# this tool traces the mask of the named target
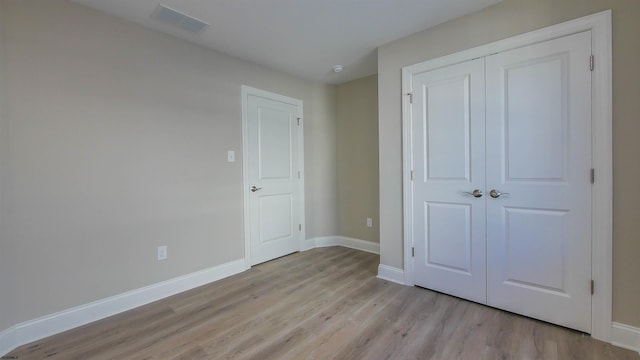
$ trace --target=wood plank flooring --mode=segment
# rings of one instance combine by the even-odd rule
[[[7,355],[21,360],[34,359],[473,359],[640,359],[639,354],[594,340],[587,335],[427,290],[399,285],[375,278],[379,256],[340,247],[329,247],[295,254],[256,266],[244,273],[75,329],[24,346]]]

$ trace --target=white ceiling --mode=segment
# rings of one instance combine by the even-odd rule
[[[325,83],[336,84],[377,73],[377,47],[381,45],[494,4],[503,0],[161,0],[73,0],[73,1],[210,48],[303,78]],[[212,25],[198,34],[194,34],[150,18],[150,16],[160,3],[176,10],[204,21]],[[344,72],[334,73],[330,68],[337,64],[344,65]]]

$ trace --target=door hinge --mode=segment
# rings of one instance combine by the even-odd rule
[[[594,71],[595,65],[595,59],[594,55],[591,55],[590,58],[590,70],[593,71]]]
[[[405,94],[409,96],[409,101],[412,105],[413,103],[413,93],[410,92],[410,93]]]
[[[300,223],[299,226],[299,231],[301,231],[302,227]]]
[[[590,180],[591,184],[594,184],[595,182],[595,170],[593,167],[590,171]]]
[[[416,248],[412,247],[412,257],[415,257],[415,249]]]
[[[297,125],[300,126],[300,124],[301,118],[297,118]]]
[[[301,177],[301,173],[299,170],[297,173],[298,179],[302,178]]]
[[[591,295],[595,294],[594,293],[595,286],[594,284],[594,280],[591,280],[590,285],[590,287]]]
[[[412,170],[410,172],[410,176],[412,182],[414,179],[414,171]]]

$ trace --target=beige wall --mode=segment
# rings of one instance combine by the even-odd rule
[[[314,117],[319,117],[323,119],[331,119],[331,121],[304,121],[305,133],[315,134],[313,136],[305,136],[305,199],[307,203],[305,216],[307,221],[306,238],[310,238],[337,235],[338,225],[337,203],[338,199],[336,156],[336,86],[316,86],[312,89],[310,106]],[[305,113],[308,106],[305,102]]]
[[[338,156],[337,160],[338,176],[338,195],[339,235],[374,242],[379,242],[379,221],[378,130],[378,107],[377,76],[374,75],[346,83],[338,86],[337,95],[337,140]],[[373,219],[373,227],[367,228],[366,223],[367,216]]]
[[[379,47],[380,177],[381,257],[381,263],[396,267],[403,267],[402,246],[401,121],[401,67],[410,65],[536,29],[605,10],[611,8],[613,15],[613,82],[614,222],[613,317],[615,321],[640,327],[640,282],[636,279],[640,271],[640,239],[637,229],[638,215],[640,211],[640,193],[636,190],[640,181],[640,146],[637,139],[640,134],[640,73],[637,68],[640,63],[640,43],[637,38],[640,33],[640,2],[635,0],[507,0],[500,4]]]
[[[11,254],[13,259],[12,296],[19,301],[11,308],[11,321],[0,320],[0,330],[13,324],[244,257],[243,256],[242,195],[242,162],[226,163],[226,150],[236,150],[238,160],[242,156],[240,84],[244,84],[304,100],[307,197],[307,235],[337,235],[337,189],[335,157],[335,87],[308,82],[167,36],[63,0],[1,0],[7,15],[2,19],[6,57],[3,66],[8,76],[4,97],[8,105],[8,117],[2,117],[2,128],[9,127],[8,164],[3,165],[2,173],[10,172],[11,188],[2,183],[2,194],[10,193],[9,208]],[[161,262],[155,260],[157,245],[168,245],[169,259]],[[2,237],[3,257],[7,239]]]

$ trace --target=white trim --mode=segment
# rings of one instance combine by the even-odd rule
[[[300,250],[302,252],[304,252],[316,248],[314,239],[306,239],[303,243]]]
[[[611,339],[612,310],[613,256],[613,151],[612,118],[612,59],[611,10],[591,15],[592,45],[592,50],[595,57],[595,66],[592,79],[592,127],[592,165],[596,171],[596,180],[592,188],[592,276],[596,286],[595,293],[592,297],[592,337],[607,342]]]
[[[611,337],[612,311],[612,188],[613,184],[612,157],[612,90],[611,32],[611,10],[602,12],[474,48],[402,68],[403,183],[404,251],[404,280],[407,285],[414,285],[413,262],[410,249],[413,245],[411,204],[412,198],[412,184],[410,176],[412,168],[411,149],[411,129],[410,106],[406,95],[412,91],[411,79],[413,75],[423,72],[500,52],[585,31],[592,31],[592,50],[595,57],[595,67],[592,79],[593,90],[592,127],[592,163],[597,175],[595,183],[592,188],[592,276],[597,289],[592,297],[592,327],[591,336],[602,341],[609,341]]]
[[[413,144],[411,110],[411,104],[410,99],[407,95],[411,94],[413,73],[406,66],[402,71],[402,115],[403,171],[403,227],[404,277],[404,284],[414,287],[415,283],[413,272],[414,265],[413,260],[413,210],[414,206],[413,201],[413,183],[412,179],[413,163]]]
[[[243,258],[172,279],[137,289],[51,314],[15,325],[0,333],[0,354],[5,354],[22,345],[74,328],[174,295],[242,272],[245,270]]]
[[[340,246],[358,250],[376,254],[379,254],[379,250],[380,248],[379,243],[358,239],[341,236],[328,236],[326,237],[319,237],[307,239],[303,245],[302,251],[306,251],[315,248],[336,246]]]
[[[241,87],[242,109],[242,156],[243,162],[242,166],[243,170],[243,207],[244,253],[245,269],[250,269],[251,265],[250,250],[251,246],[250,239],[250,224],[249,220],[250,216],[250,198],[247,191],[248,183],[248,151],[249,147],[248,136],[248,117],[247,110],[249,89],[243,85]]]
[[[338,236],[327,236],[325,237],[320,237],[309,239],[307,240],[309,244],[313,245],[314,246],[308,249],[323,247],[340,246],[340,241]]]
[[[310,250],[316,248],[316,243],[319,238],[313,238],[309,239],[306,239],[303,243],[301,247],[301,250],[302,252]]]
[[[635,351],[640,354],[640,328],[627,325],[619,323],[614,322],[612,323],[611,340],[611,344],[627,349]]]
[[[381,264],[380,264],[378,268],[378,273],[377,277],[381,279],[386,280],[403,285],[405,285],[404,278],[405,280],[405,272],[401,269]]]
[[[0,333],[0,356],[6,355],[11,351],[19,346],[16,336],[15,326],[13,326],[1,332]]]
[[[299,186],[299,220],[301,225],[299,246],[299,250],[303,252],[305,245],[306,232],[305,213],[305,190],[304,151],[304,120],[303,101],[298,99],[258,89],[241,84],[242,110],[242,117],[243,175],[243,212],[244,234],[244,249],[245,269],[251,268],[250,217],[250,194],[249,189],[250,185],[249,178],[249,165],[248,152],[249,154],[247,107],[248,103],[247,98],[250,95],[258,96],[267,99],[290,104],[298,108],[298,116],[301,120],[298,129],[298,164],[300,173]]]
[[[380,253],[380,248],[379,243],[352,238],[349,237],[339,236],[340,246],[359,250],[371,253],[378,254]]]

